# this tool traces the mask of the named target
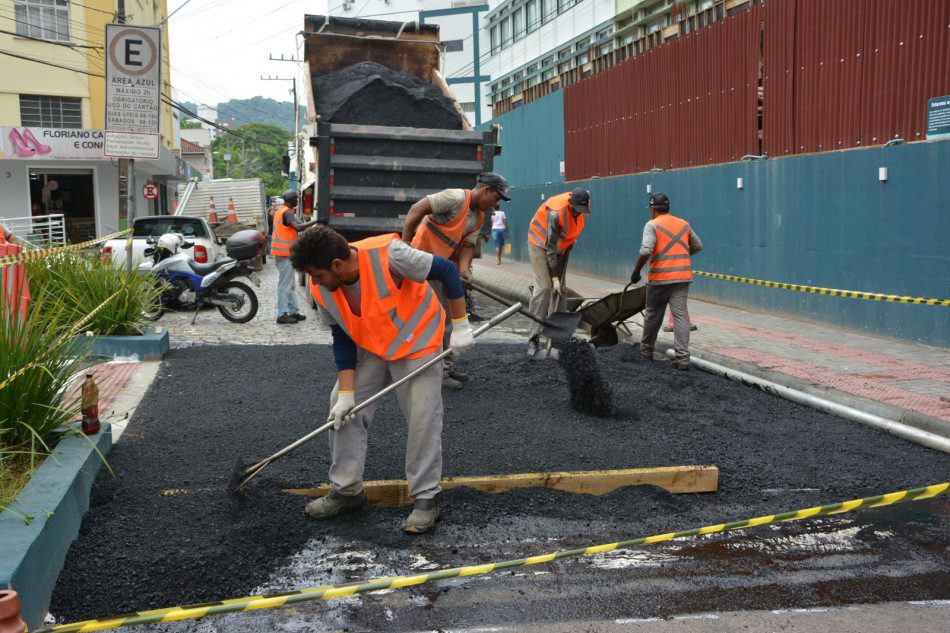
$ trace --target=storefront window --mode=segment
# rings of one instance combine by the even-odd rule
[[[29,169],[29,180],[32,215],[63,214],[68,242],[75,243],[91,239],[96,236],[95,199],[93,169]]]

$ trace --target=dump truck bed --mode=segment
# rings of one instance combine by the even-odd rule
[[[423,24],[307,15],[305,19],[305,56],[311,78],[308,90],[308,111],[316,114],[310,144],[315,150],[315,178],[314,215],[318,220],[347,233],[401,231],[408,208],[423,196],[449,188],[472,188],[478,174],[492,169],[494,156],[500,151],[498,127],[486,132],[473,130],[464,113],[439,71],[438,26]],[[434,85],[451,101],[462,122],[461,130],[343,123],[320,121],[312,78],[343,69],[362,62],[374,62]]]

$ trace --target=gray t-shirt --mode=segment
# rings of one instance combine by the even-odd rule
[[[418,283],[425,281],[431,269],[434,255],[412,248],[397,237],[388,245],[387,252],[390,270],[394,277],[409,279]],[[360,303],[360,281],[358,280],[352,284],[346,285],[344,292],[349,293],[355,302]],[[322,322],[328,326],[336,323],[335,319],[325,310],[321,307],[319,311]]]
[[[465,201],[465,189],[447,189],[440,192],[427,196],[432,212],[429,216],[432,222],[439,225],[450,223],[455,219],[461,211]],[[479,214],[477,210],[470,207],[468,213],[465,226],[465,233],[471,233],[466,239],[467,243],[477,244],[478,234],[476,230]]]

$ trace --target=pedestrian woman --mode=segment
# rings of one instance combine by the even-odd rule
[[[492,236],[497,258],[497,265],[501,265],[501,255],[506,242],[508,230],[508,225],[505,213],[496,206],[492,216]]]

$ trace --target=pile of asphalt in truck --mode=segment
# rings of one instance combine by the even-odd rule
[[[416,77],[393,70],[375,62],[361,62],[336,71],[313,77],[313,93],[316,99],[316,109],[322,121],[368,125],[449,129],[463,129],[463,122],[451,99],[445,96],[439,88]]]

